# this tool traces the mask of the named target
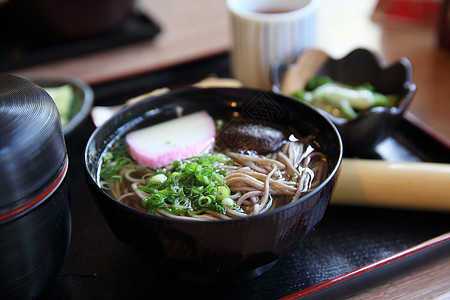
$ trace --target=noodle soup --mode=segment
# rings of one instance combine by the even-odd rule
[[[151,258],[149,263],[191,282],[222,285],[227,282],[240,282],[259,276],[271,268],[280,257],[291,254],[301,240],[324,216],[339,175],[342,158],[342,141],[334,125],[313,107],[274,93],[244,88],[195,88],[172,91],[166,94],[146,99],[121,110],[93,133],[86,146],[85,163],[88,184],[97,205],[114,236],[144,257]],[[172,159],[151,168],[139,166],[131,157],[135,157],[134,152],[128,153],[129,138],[156,125],[180,119],[180,109],[185,117],[205,110],[212,119],[205,133],[215,137],[215,143],[208,153],[176,161]],[[247,134],[243,136],[232,124],[248,125],[248,121],[270,127],[276,131],[248,126]],[[174,140],[173,136],[165,133],[163,140],[149,137],[147,149],[154,151],[154,144],[166,143],[166,137]],[[258,138],[261,132],[272,132],[270,141]],[[202,184],[185,187],[186,183],[197,180]],[[130,171],[117,173],[128,164]],[[110,151],[118,151],[115,160]],[[168,187],[175,180],[179,185]],[[192,141],[192,134],[184,134]],[[186,131],[198,135],[198,131]],[[176,213],[165,216],[169,212]]]
[[[311,140],[291,131],[281,130],[271,126],[251,124],[251,129],[236,138],[228,138],[232,127],[217,121],[217,129],[214,149],[208,153],[176,161],[159,169],[154,169],[142,166],[132,159],[128,146],[124,139],[120,139],[104,154],[100,175],[101,187],[114,199],[133,208],[153,214],[167,217],[202,221],[238,218],[261,214],[297,200],[321,184],[328,175],[326,156],[315,149]],[[250,130],[258,134],[247,134]]]

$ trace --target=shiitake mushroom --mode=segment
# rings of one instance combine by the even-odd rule
[[[255,152],[260,154],[264,154],[276,151],[282,146],[287,139],[288,134],[283,130],[266,125],[253,123],[236,122],[226,125],[219,133],[219,137],[226,147],[233,149],[233,151],[243,152],[250,151]]]

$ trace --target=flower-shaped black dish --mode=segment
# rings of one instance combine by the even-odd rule
[[[330,197],[338,177],[342,158],[342,143],[339,133],[333,124],[312,107],[275,93],[250,89],[218,88],[202,89],[190,88],[170,92],[160,96],[152,97],[123,109],[96,130],[92,135],[86,146],[85,161],[87,180],[98,206],[110,228],[117,238],[143,255],[145,261],[170,271],[189,281],[209,283],[248,279],[259,275],[270,267],[282,256],[290,254],[302,239],[322,218],[329,203]],[[204,222],[180,220],[148,214],[125,205],[113,199],[99,187],[98,176],[102,154],[108,146],[134,128],[175,118],[180,107],[187,114],[205,109],[213,118],[231,121],[243,116],[249,116],[256,121],[275,123],[281,126],[291,126],[302,136],[312,135],[318,150],[328,156],[328,175],[325,181],[316,189],[295,202],[260,215],[230,220]]]
[[[356,84],[371,83],[376,91],[385,94],[399,94],[401,98],[397,105],[391,108],[381,107],[374,107],[360,113],[355,119],[349,120],[331,115],[327,112],[319,110],[325,115],[336,125],[343,139],[344,150],[345,156],[356,156],[363,155],[369,151],[373,150],[376,145],[391,135],[411,101],[417,87],[412,81],[412,66],[407,58],[402,58],[398,61],[388,66],[371,51],[364,49],[357,49],[340,59],[330,58],[324,63],[315,76],[328,76],[335,81],[339,82]],[[280,63],[274,63],[272,70],[273,91],[280,94],[283,78],[289,65]]]

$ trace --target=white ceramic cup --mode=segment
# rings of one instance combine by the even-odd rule
[[[292,63],[303,49],[314,45],[316,33],[316,14],[319,0],[227,0],[227,6],[230,13],[232,45],[230,54],[231,58],[231,70],[233,77],[242,82],[244,86],[265,89],[270,89],[271,85],[270,73],[271,67],[274,62]]]

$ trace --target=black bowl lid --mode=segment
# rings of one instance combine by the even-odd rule
[[[2,185],[0,189],[0,214],[11,210],[27,201],[41,191],[52,184],[56,177],[60,177],[61,169],[65,167],[67,155],[58,112],[56,105],[50,96],[40,87],[24,79],[6,74],[0,74],[0,181]]]

